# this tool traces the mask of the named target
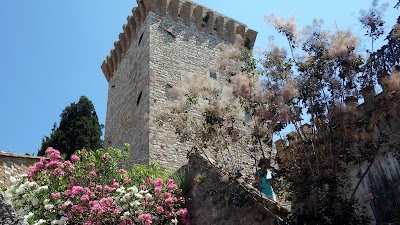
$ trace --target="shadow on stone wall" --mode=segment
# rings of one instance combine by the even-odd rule
[[[279,224],[280,221],[287,216],[289,212],[284,208],[279,206],[279,204],[268,199],[260,196],[258,191],[250,186],[239,180],[233,180],[221,175],[213,165],[201,156],[195,155],[190,158],[189,163],[177,172],[180,176],[184,183],[183,188],[184,195],[186,196],[186,205],[189,211],[191,224],[225,224],[244,224],[248,225],[253,224]]]

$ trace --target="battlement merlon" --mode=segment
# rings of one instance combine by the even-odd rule
[[[224,16],[203,6],[187,0],[137,0],[137,7],[134,7],[132,11],[133,15],[127,17],[127,24],[123,24],[123,33],[119,33],[119,40],[114,42],[114,48],[102,63],[101,68],[108,82],[110,81],[119,64],[129,48],[131,44],[135,41],[143,23],[150,11],[162,16],[169,14],[174,21],[178,21],[180,17],[187,26],[194,24],[197,30],[212,34],[215,30],[217,35],[222,39],[233,43],[235,40],[235,35],[238,34],[242,36],[246,42],[246,47],[253,48],[255,40],[256,40],[257,32],[247,28],[247,26],[226,16]]]

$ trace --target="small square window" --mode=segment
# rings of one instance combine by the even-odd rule
[[[217,79],[217,73],[215,72],[209,72],[209,76],[214,79]]]

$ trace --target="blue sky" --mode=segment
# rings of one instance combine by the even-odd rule
[[[100,68],[102,62],[113,47],[114,42],[122,31],[122,27],[136,2],[132,0],[97,1],[93,0],[70,0],[66,1],[56,0],[8,0],[0,2],[0,64],[1,68],[0,91],[1,100],[0,111],[0,151],[36,154],[41,144],[41,138],[50,134],[53,123],[59,121],[59,116],[64,108],[72,102],[77,101],[81,95],[85,95],[93,102],[101,123],[105,124],[107,97],[107,83]],[[259,32],[255,46],[257,50],[267,48],[267,38],[271,35],[276,35],[272,28],[265,23],[263,17],[273,11],[276,15],[285,17],[295,15],[300,26],[310,24],[313,18],[323,19],[328,28],[336,28],[336,23],[339,28],[350,27],[356,35],[363,35],[362,27],[357,21],[360,9],[368,9],[371,0],[340,0],[332,1],[310,0],[282,0],[278,1],[254,0],[194,0],[194,1],[246,24],[251,28]],[[386,14],[388,31],[400,12],[392,8],[398,0],[390,0]]]

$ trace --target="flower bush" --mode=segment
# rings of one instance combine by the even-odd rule
[[[59,151],[49,147],[46,152],[48,158],[42,158],[39,162],[29,169],[28,175],[19,179],[13,179],[13,185],[4,192],[6,196],[15,208],[17,214],[23,218],[29,224],[84,224],[88,225],[101,224],[118,224],[122,225],[135,224],[190,224],[187,218],[188,210],[181,207],[185,200],[179,195],[180,191],[172,179],[150,177],[140,184],[134,181],[143,181],[142,177],[130,177],[137,168],[127,171],[123,167],[123,161],[130,152],[112,148],[105,150],[90,151],[82,150],[71,156],[70,160],[64,160]],[[151,172],[142,172],[146,175],[151,174],[156,175],[153,169]],[[160,172],[161,177],[165,176],[165,173]],[[140,167],[142,171],[145,169]]]

